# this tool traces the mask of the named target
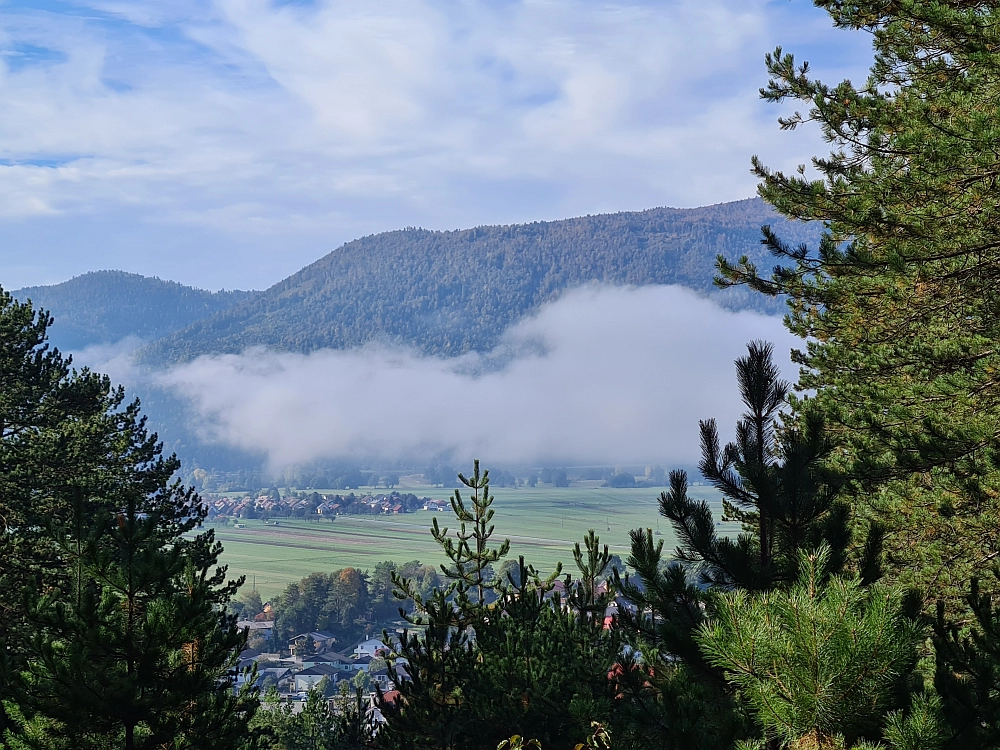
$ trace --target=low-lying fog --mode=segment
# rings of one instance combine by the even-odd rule
[[[154,376],[157,382],[190,402],[197,429],[204,439],[265,454],[272,468],[327,459],[355,457],[412,458],[452,455],[462,462],[475,455],[489,464],[695,462],[698,450],[697,420],[716,416],[726,435],[741,411],[733,364],[751,338],[774,341],[778,362],[788,378],[795,380],[788,354],[795,341],[776,318],[744,312],[732,313],[680,286],[634,288],[588,287],[574,290],[508,330],[497,352],[451,359],[423,356],[409,349],[375,345],[353,350],[324,350],[305,355],[252,350],[239,355],[206,356]]]

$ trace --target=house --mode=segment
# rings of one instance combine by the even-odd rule
[[[368,672],[371,681],[382,692],[384,696],[389,694],[396,690],[396,685],[390,676],[388,668]],[[409,681],[406,662],[398,659],[394,665],[397,679],[404,681]]]
[[[319,664],[303,670],[294,675],[294,691],[307,691],[313,689],[325,678],[332,682],[336,682],[341,676],[341,671],[327,664]]]
[[[380,655],[384,655],[388,650],[380,638],[370,637],[357,645],[353,651],[355,658],[366,657],[370,659]]]
[[[352,669],[368,671],[372,658],[368,656],[358,656],[352,662]],[[384,653],[384,646],[383,651]]]
[[[324,650],[337,640],[334,635],[325,631],[314,631],[297,635],[292,638],[291,649],[294,653],[304,643],[306,638],[312,639],[313,650]]]
[[[348,672],[357,669],[356,662],[352,657],[336,652],[328,652],[311,656],[303,656],[301,659],[301,664],[305,669],[317,665],[327,665],[339,671]]]
[[[290,682],[293,675],[292,671],[286,667],[269,667],[258,671],[260,682],[262,682],[270,675],[279,689],[282,685]]]
[[[395,689],[395,685],[390,678],[388,670],[384,668],[373,672],[369,672],[369,676],[373,684],[377,685],[378,687],[384,694]]]
[[[237,623],[237,627],[241,629],[247,629],[251,634],[256,633],[260,634],[266,639],[270,639],[274,628],[274,620],[259,621],[255,620],[242,620]]]
[[[255,685],[263,691],[273,685],[280,690],[290,681],[292,674],[288,668],[282,667],[259,669]],[[237,690],[242,687],[245,681],[245,674],[240,671],[237,676],[234,686]]]

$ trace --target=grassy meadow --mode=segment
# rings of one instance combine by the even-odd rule
[[[280,592],[289,583],[317,570],[327,572],[348,566],[370,569],[379,561],[393,560],[399,563],[414,559],[433,564],[445,561],[428,530],[434,516],[442,526],[454,528],[454,516],[449,512],[418,511],[394,516],[340,516],[333,520],[280,520],[277,527],[258,520],[245,521],[246,527],[216,526],[216,534],[226,547],[222,559],[233,575],[247,575],[248,584],[253,580],[264,600]],[[581,484],[567,488],[494,489],[496,539],[511,538],[511,556],[524,555],[527,562],[548,573],[561,561],[573,571],[572,546],[592,527],[611,551],[627,559],[630,529],[646,527],[657,529],[657,502],[661,489],[611,489]],[[718,493],[710,487],[690,487],[691,496],[708,500],[718,516],[721,507]],[[401,488],[424,497],[449,498],[454,490],[425,487]],[[659,531],[668,551],[676,544],[668,522],[660,518]]]

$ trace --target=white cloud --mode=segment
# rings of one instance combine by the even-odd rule
[[[305,355],[250,350],[241,355],[207,356],[169,371],[159,382],[190,401],[205,439],[265,454],[273,468],[322,459],[350,457],[422,458],[449,453],[462,462],[477,456],[490,463],[531,462],[694,462],[698,451],[698,420],[715,416],[728,432],[742,410],[735,383],[734,359],[744,354],[747,341],[761,338],[775,342],[776,360],[790,379],[795,375],[787,354],[795,343],[777,318],[727,311],[681,287],[585,287],[571,292],[508,330],[502,349],[516,354],[499,368],[489,366],[493,357],[469,356],[453,360],[419,356],[411,351],[376,347],[344,351],[327,350]]]
[[[128,336],[116,342],[98,344],[94,344],[78,350],[66,352],[72,357],[73,365],[77,368],[88,368],[93,371],[107,374],[120,383],[128,383],[142,377],[141,372],[134,366],[133,357],[135,352],[148,342],[136,336]]]
[[[442,2],[438,0],[332,0],[287,4],[257,0],[94,2],[60,13],[9,6],[0,20],[0,98],[0,189],[8,231],[0,282],[13,287],[111,265],[206,286],[266,286],[355,235],[410,225],[443,228],[541,219],[662,205],[689,206],[745,197],[755,188],[747,163],[754,152],[785,168],[826,149],[815,134],[778,134],[773,111],[757,101],[763,53],[780,41],[816,54],[833,76],[863,69],[862,38],[832,31],[816,9],[758,0],[539,0]],[[50,265],[45,278],[23,277],[43,242]]]

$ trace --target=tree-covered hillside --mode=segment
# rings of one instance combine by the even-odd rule
[[[760,244],[760,226],[771,223],[781,235],[795,241],[814,239],[819,229],[789,222],[772,213],[758,198],[694,209],[658,209],[521,225],[481,227],[449,232],[406,229],[370,236],[350,242],[265,291],[154,343],[145,352],[146,361],[180,361],[209,353],[237,353],[253,345],[302,352],[323,348],[345,348],[380,339],[414,345],[429,353],[450,355],[491,349],[507,326],[574,285],[591,282],[622,284],[680,284],[718,297],[726,306],[781,312],[782,303],[746,294],[745,290],[713,291],[714,262],[720,252],[728,257],[744,255],[766,263],[767,256]]]
[[[178,283],[121,271],[98,271],[82,275],[60,284],[23,288],[12,293],[20,301],[31,299],[35,307],[47,309],[56,320],[50,332],[51,342],[63,350],[72,350],[95,344],[115,342],[130,336],[148,340],[160,337],[252,297],[255,292],[235,291],[212,292],[182,285]]]

